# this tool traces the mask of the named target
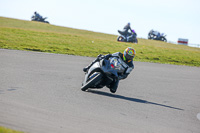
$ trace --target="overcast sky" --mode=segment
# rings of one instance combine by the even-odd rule
[[[131,27],[138,33],[138,37],[147,38],[148,32],[152,29],[157,30],[166,34],[169,41],[177,42],[178,38],[184,38],[189,39],[189,43],[200,44],[200,0],[0,0],[0,16],[21,19],[30,21],[32,14],[36,11],[44,17],[48,17],[48,21],[52,24],[55,25],[87,30],[118,35],[117,29],[122,30],[125,25],[129,22],[131,23]]]

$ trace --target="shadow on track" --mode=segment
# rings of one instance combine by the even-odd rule
[[[106,96],[116,98],[130,101],[135,102],[147,104],[151,104],[160,106],[164,107],[178,110],[182,110],[183,112],[183,109],[174,107],[161,104],[147,101],[145,100],[135,98],[127,97],[115,94],[104,92],[96,90],[88,90],[89,93],[93,93],[94,94]]]

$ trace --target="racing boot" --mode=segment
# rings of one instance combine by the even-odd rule
[[[115,93],[116,91],[116,89],[112,88],[110,88],[110,92]]]
[[[118,87],[119,80],[118,80],[113,83],[112,84],[110,87],[110,92],[115,93]]]

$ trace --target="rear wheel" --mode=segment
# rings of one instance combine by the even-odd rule
[[[120,35],[117,39],[117,41],[124,42],[124,38],[121,36]]]
[[[86,82],[86,84],[81,87],[82,92],[83,91],[87,91],[86,90],[93,85],[95,85],[95,83],[96,83],[101,80],[101,79],[103,75],[101,73],[97,73],[93,78]]]

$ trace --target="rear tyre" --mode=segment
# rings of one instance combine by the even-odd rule
[[[96,75],[84,85],[81,87],[82,92],[83,91],[87,91],[86,90],[97,82],[100,81],[103,75],[100,73],[99,73]]]
[[[117,41],[124,42],[124,38],[121,36],[120,35],[117,39]]]

